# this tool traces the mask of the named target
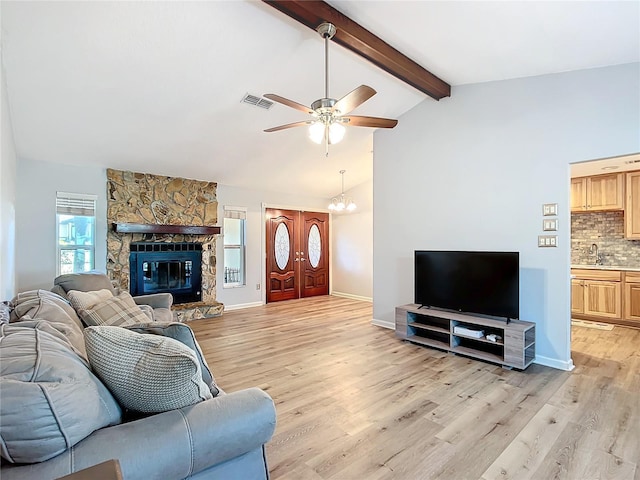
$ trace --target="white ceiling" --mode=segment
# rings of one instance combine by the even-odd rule
[[[18,157],[70,164],[91,164],[112,168],[213,181],[232,186],[260,188],[329,197],[340,191],[339,170],[344,169],[346,189],[372,178],[373,129],[350,127],[342,143],[332,146],[326,159],[323,147],[310,143],[303,128],[264,134],[265,128],[306,119],[303,113],[277,104],[267,111],[241,103],[244,94],[275,93],[306,105],[323,96],[323,43],[318,34],[260,1],[162,2],[2,2],[2,59]],[[640,61],[640,1],[497,2],[367,1],[330,1],[329,3],[453,86]],[[334,43],[330,47],[330,95],[338,99],[362,83],[374,87],[379,93],[353,113],[397,118],[422,101],[435,101]]]

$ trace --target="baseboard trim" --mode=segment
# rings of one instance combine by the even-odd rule
[[[372,303],[372,298],[363,296],[355,295],[347,293],[332,291],[331,295],[350,299],[369,302],[370,303]]]
[[[567,361],[563,361],[556,359],[543,356],[536,355],[534,363],[541,365],[550,367],[566,371],[572,371],[575,367],[571,358]]]
[[[372,324],[373,325],[393,330],[395,330],[395,322],[381,320],[373,318],[371,322]]]
[[[224,311],[230,311],[237,310],[254,307],[261,306],[264,304],[261,302],[253,302],[251,303],[240,304],[232,305],[225,305],[224,307]]]

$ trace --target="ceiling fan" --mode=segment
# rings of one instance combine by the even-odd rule
[[[338,100],[329,97],[328,86],[328,42],[336,34],[336,28],[333,24],[325,22],[319,25],[316,30],[325,41],[325,96],[313,102],[311,108],[275,94],[264,94],[266,98],[311,115],[313,119],[278,126],[263,130],[268,133],[300,126],[309,126],[309,136],[314,142],[319,144],[325,142],[327,157],[329,144],[336,144],[343,138],[345,131],[344,125],[351,126],[381,128],[394,128],[399,121],[393,119],[365,116],[347,115],[353,110],[377,93],[374,89],[365,85],[361,85]]]

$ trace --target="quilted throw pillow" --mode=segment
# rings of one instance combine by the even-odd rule
[[[158,335],[140,334],[127,329],[113,326],[86,327],[84,332],[87,351],[91,366],[123,407],[137,412],[148,413],[157,413],[184,407],[212,398],[212,394],[208,386],[203,382],[200,364],[194,351],[177,340]]]
[[[139,307],[128,292],[121,292],[118,296],[114,296],[97,304],[92,308],[79,310],[78,313],[84,322],[89,326],[109,325],[114,326],[124,326],[150,322],[149,318]]]

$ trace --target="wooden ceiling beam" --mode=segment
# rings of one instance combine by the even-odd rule
[[[299,22],[314,30],[323,22],[329,22],[335,25],[337,31],[332,40],[368,60],[377,66],[424,93],[437,100],[450,96],[451,86],[397,50],[369,31],[322,0],[262,0],[266,3]]]

